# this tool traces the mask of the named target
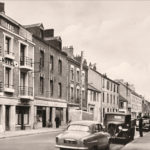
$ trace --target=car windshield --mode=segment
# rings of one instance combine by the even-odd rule
[[[121,115],[107,115],[106,118],[107,121],[121,121],[121,122],[125,121],[125,116]]]
[[[82,125],[71,125],[68,127],[68,131],[83,131],[88,132],[90,130],[88,126]]]

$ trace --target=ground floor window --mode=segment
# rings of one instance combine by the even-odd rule
[[[25,125],[28,125],[29,123],[29,107],[17,106],[16,109],[16,124],[19,125],[23,125],[21,124]]]

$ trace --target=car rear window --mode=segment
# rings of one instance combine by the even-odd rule
[[[84,125],[70,125],[68,128],[69,131],[86,131],[86,132],[90,131],[89,127]]]
[[[125,120],[125,116],[119,115],[107,115],[106,118],[106,120],[111,121],[124,121]]]

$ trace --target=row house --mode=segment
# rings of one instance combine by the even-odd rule
[[[142,114],[145,116],[150,116],[150,102],[143,97],[142,104]]]
[[[124,80],[122,79],[117,79],[116,81],[119,85],[119,112],[126,113],[131,113],[131,91],[132,91],[130,87],[131,87],[128,82],[124,82]]]
[[[51,123],[54,128],[55,124],[55,119],[57,116],[61,120],[61,124],[62,124],[66,123],[66,119],[67,97],[67,75],[68,71],[67,64],[68,62],[66,53],[62,51],[62,42],[60,37],[55,37],[54,34],[54,30],[52,29],[44,29],[43,25],[40,23],[36,24],[28,25],[24,26],[33,34],[33,42],[35,43],[34,60],[34,119],[37,128],[43,127],[47,127],[47,123]]]
[[[105,73],[102,77],[102,114],[104,118],[105,111],[106,112],[118,112],[119,100],[119,84],[113,80],[109,78],[108,78],[106,74]]]
[[[131,112],[132,118],[138,118],[136,117],[140,114],[138,113],[142,113],[142,100],[143,100],[142,96],[138,94],[134,91],[132,89],[131,94]]]
[[[67,95],[68,108],[67,111],[67,120],[72,120],[71,115],[68,115],[73,113],[70,113],[74,110],[80,110],[78,109],[85,111],[87,110],[87,68],[88,70],[87,65],[85,60],[82,61],[81,58],[83,56],[77,56],[75,57],[73,52],[74,50],[72,46],[68,47],[63,47],[63,51],[67,53],[67,59],[68,63],[67,67],[68,67],[67,91],[68,92]]]
[[[34,48],[35,44],[32,40],[32,34],[17,22],[12,19],[5,14],[4,8],[4,4],[0,2],[0,60],[0,131],[11,130],[16,130],[27,129],[32,128],[33,124],[33,113],[34,109],[33,98],[34,90],[33,92],[34,84],[34,80],[33,76],[34,68]]]
[[[102,75],[97,71],[96,70],[95,66],[91,65],[89,65],[88,72],[88,91],[87,102],[87,106],[88,112],[92,113],[93,115],[93,120],[102,122],[102,101],[101,97],[102,87]]]

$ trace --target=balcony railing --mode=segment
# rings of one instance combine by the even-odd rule
[[[14,57],[14,52],[6,51],[5,50],[5,54],[9,55],[13,55]]]
[[[8,84],[4,84],[4,92],[6,92],[13,93],[14,91],[14,85]]]
[[[32,87],[24,86],[19,86],[20,96],[33,96],[33,88]]]
[[[28,57],[20,57],[20,64],[21,66],[25,66],[32,67],[32,59]]]
[[[12,59],[14,59],[15,56],[14,53],[7,50],[6,52],[5,50],[5,57]]]
[[[3,82],[0,82],[0,92],[3,92]]]

